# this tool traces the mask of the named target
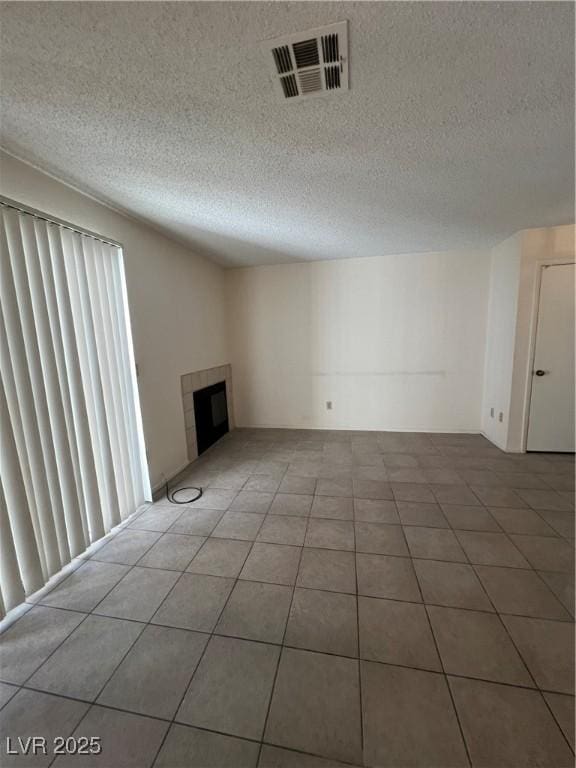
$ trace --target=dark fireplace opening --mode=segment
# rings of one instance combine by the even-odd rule
[[[226,391],[226,385],[224,381],[197,391],[193,394],[198,456],[206,450],[225,434],[229,431]]]

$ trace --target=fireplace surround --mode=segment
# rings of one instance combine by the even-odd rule
[[[234,429],[234,420],[232,394],[232,373],[230,364],[191,372],[181,376],[181,384],[185,433],[186,437],[187,453],[189,461],[194,461],[207,446],[202,439],[199,445],[197,430],[197,419],[195,409],[196,394],[207,389],[212,390],[216,385],[223,384],[227,409],[227,429],[222,431],[222,420],[220,419],[222,406],[222,397],[216,399],[214,403],[216,422],[218,422],[216,432],[220,431],[219,438],[227,431]],[[212,395],[210,395],[208,416],[212,415]]]

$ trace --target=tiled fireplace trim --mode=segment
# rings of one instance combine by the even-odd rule
[[[198,457],[193,398],[193,392],[225,380],[229,426],[231,431],[234,426],[234,419],[232,397],[232,379],[231,364],[225,365],[188,373],[181,376],[181,383],[187,451],[189,461],[193,461]]]

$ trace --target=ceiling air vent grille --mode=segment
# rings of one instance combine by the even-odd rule
[[[331,34],[322,36],[323,61],[326,63],[339,62],[339,43],[337,34]]]
[[[298,96],[298,88],[295,75],[293,74],[288,75],[288,76],[280,78],[281,84],[283,89],[284,95],[287,98]]]
[[[292,71],[292,63],[290,55],[290,50],[288,46],[280,46],[282,47],[273,48],[272,51],[276,65],[277,70],[279,74],[283,74]]]
[[[274,79],[278,87],[278,92],[282,100],[289,99],[293,101],[329,93],[333,94],[349,89],[347,22],[343,21],[320,28],[264,42]]]
[[[339,66],[324,67],[326,89],[330,90],[336,88],[340,88],[340,70]]]
[[[315,38],[292,44],[298,70],[310,66],[317,66],[319,62],[318,45],[317,40]]]
[[[322,89],[322,78],[320,69],[309,69],[309,70],[299,73],[299,78],[300,90],[302,94],[306,94],[321,91]]]

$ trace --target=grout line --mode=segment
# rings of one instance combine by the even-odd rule
[[[451,702],[463,745],[467,756],[468,764],[472,767],[472,761],[467,741],[460,718],[459,714],[444,664],[437,642],[427,607],[424,604],[424,611],[433,640],[433,641],[439,661],[445,685]]]
[[[558,695],[574,699],[574,694],[563,691],[516,683],[508,682],[458,673],[448,673],[440,670],[422,666],[415,666],[369,658],[360,658],[298,646],[273,644],[278,648],[298,651],[354,661],[365,662],[386,667],[410,670],[446,677],[454,678],[517,689],[535,693]],[[167,718],[92,700],[85,699],[62,693],[36,687],[28,684],[18,685],[10,683],[17,691],[26,690],[72,701],[128,713],[165,722],[178,724],[196,728],[203,728],[203,726],[192,725],[176,719],[176,715],[172,718]],[[213,633],[213,636],[266,645],[272,645],[268,642],[244,637],[230,636]],[[214,731],[232,736],[236,735],[223,731]],[[199,666],[200,660],[194,670],[192,678]],[[248,737],[237,737],[250,740],[259,741]],[[210,638],[212,633],[198,633],[205,634]],[[11,698],[4,706],[10,703]],[[182,700],[187,692],[182,695]]]
[[[444,680],[445,686],[448,692],[460,734],[461,739],[465,750],[469,766],[473,766],[468,745],[455,701],[452,692],[448,678],[445,669],[444,663],[435,635],[427,606],[424,599],[421,587],[416,570],[412,564],[412,569],[418,589],[422,603],[424,612],[432,638]]]
[[[408,528],[425,528],[430,530],[445,531],[449,530],[455,533],[473,534],[477,533],[484,534],[495,534],[509,536],[505,531],[482,531],[457,528],[450,525],[443,527],[418,524],[396,523],[335,518],[330,518],[307,515],[283,515],[270,513],[252,512],[242,512],[215,510],[201,510],[212,512],[222,512],[222,517],[229,512],[235,514],[260,515],[264,517],[302,519],[310,517],[315,520],[323,520],[337,522],[349,522],[357,524],[367,524],[381,526],[390,526]],[[562,574],[570,574],[571,572],[567,570],[550,571],[545,568],[535,568],[517,546],[512,541],[508,542],[526,559],[527,565],[513,566],[502,564],[475,562],[469,560],[465,561],[443,560],[439,558],[419,556],[413,559],[459,564],[466,562],[479,566],[505,569],[515,571],[539,570]],[[158,539],[152,546],[158,542],[165,533],[196,538],[213,538],[225,540],[231,540],[230,536],[216,536],[212,534],[187,533],[169,530],[164,532],[148,531],[160,534]],[[412,558],[412,555],[389,554],[375,551],[367,551],[360,554],[383,555],[397,557]],[[104,560],[98,560],[96,554],[90,558],[86,559],[86,562],[91,561],[108,564],[127,565],[116,561]],[[333,551],[353,551],[338,549],[331,547],[316,547],[311,548]],[[541,537],[553,541],[564,540],[562,536],[547,536]],[[155,567],[141,565],[137,562],[138,567],[149,568]],[[232,539],[239,541],[252,541],[252,539]],[[258,540],[262,543],[269,543],[274,544],[279,542],[265,542]],[[172,568],[163,568],[163,570],[177,570]],[[41,604],[39,600],[30,605]],[[138,532],[145,532],[141,529],[134,529]],[[283,544],[287,546],[300,546],[291,544]],[[64,580],[54,587],[54,591]],[[460,540],[456,537],[461,548]],[[339,497],[324,497],[328,498],[341,498]]]
[[[359,615],[360,609],[360,597],[358,583],[357,552],[356,525],[357,524],[353,523],[354,539],[354,564],[356,592],[355,596],[356,608],[357,638],[357,650],[358,658],[357,669],[358,677],[359,699],[360,737],[361,741],[362,761],[365,765],[365,748],[364,725],[364,701],[362,687],[362,663],[360,645],[360,619]],[[406,547],[407,545],[403,530],[401,528],[403,537]]]
[[[85,712],[81,716],[74,726],[70,730],[67,736],[71,736],[80,726],[92,708],[92,705],[87,702],[88,704]],[[50,768],[56,761],[58,757],[58,754],[53,754],[52,759],[49,760],[48,764],[48,768]],[[49,692],[42,692],[53,696],[58,694],[53,694]],[[62,698],[67,698],[66,696]]]
[[[89,611],[79,623],[52,651],[49,655],[26,679],[21,687],[25,688],[27,683],[48,661],[80,627],[80,626],[86,622],[89,616],[94,615]],[[134,566],[132,566],[117,583],[111,587],[102,599],[105,599],[126,576],[133,570]],[[84,714],[80,719],[75,727],[71,732],[72,733],[78,728],[93,706],[93,701],[90,705]],[[130,645],[128,649],[122,658],[121,662],[134,645],[142,633],[143,629]],[[52,766],[58,756],[54,755],[51,761],[49,762],[49,766]],[[115,668],[112,674],[115,672],[119,665],[119,663]],[[101,689],[94,700],[100,695]],[[48,690],[43,692],[50,693]],[[111,675],[106,682],[107,683]]]
[[[302,546],[300,548],[300,553],[292,587],[292,592],[290,602],[287,613],[275,670],[269,695],[265,718],[262,726],[260,747],[257,755],[256,766],[260,763],[262,748],[262,742],[265,736],[267,726],[278,675],[281,661],[283,654],[284,644],[293,604],[297,581],[304,549],[304,545],[307,534],[312,503],[311,501],[310,509],[307,517]],[[286,475],[287,469],[282,478],[282,481]]]
[[[93,615],[92,611],[85,614],[84,618],[78,624],[52,651],[43,661],[25,680],[21,687],[26,689],[26,684],[49,660],[64,644],[87,620],[89,616]],[[106,593],[102,599],[97,605],[101,603],[129,573],[133,570],[134,566],[132,566],[119,581],[114,584]],[[120,664],[124,659],[127,654],[132,648],[144,630],[142,630],[133,641],[119,663],[113,670],[112,674],[117,670]],[[92,707],[90,705],[72,732],[78,728]],[[55,754],[49,764],[51,766],[57,758]],[[101,694],[102,688],[97,695],[94,700]],[[111,674],[105,684],[110,680]],[[52,693],[48,691],[43,691],[46,693]],[[154,545],[152,543],[149,548]],[[65,578],[62,583],[67,580]],[[59,695],[53,693],[51,695]]]
[[[200,667],[212,638],[214,637],[216,628],[225,610],[239,580],[239,576],[245,565],[251,553],[254,546],[254,540],[250,546],[239,569],[233,584],[215,621],[212,630],[208,633],[208,638],[201,654],[171,719],[171,723],[167,730],[155,755],[152,764],[154,766],[170,731],[175,723],[179,711],[191,685],[197,671]],[[168,594],[165,599],[157,609],[154,616],[168,597]],[[257,531],[262,525],[262,521]],[[214,526],[214,530],[218,523]],[[210,534],[207,539],[210,538]]]
[[[508,614],[500,614],[497,609],[481,578],[478,574],[475,566],[472,563],[471,566],[487,598],[494,609],[495,613],[509,640],[519,657],[529,677],[534,682],[534,688],[539,692],[540,696],[552,717],[569,748],[574,754],[574,751],[560,724],[538,684],[524,656],[518,647],[508,628],[502,618],[502,615],[510,615]],[[524,617],[527,618],[535,618],[533,617]]]
[[[552,622],[562,624],[574,624],[574,619],[570,616],[565,619],[537,616],[492,610],[427,601],[423,603],[415,600],[401,599],[389,596],[385,597],[371,594],[358,593],[360,597],[382,600],[393,602],[408,603],[412,605],[428,605],[432,607],[444,608],[467,612],[482,613],[489,615],[498,615]],[[92,615],[130,622],[139,623],[150,623],[156,626],[162,626],[170,628],[185,629],[196,632],[206,633],[202,630],[174,626],[151,621],[147,622],[137,619],[114,616],[107,614],[95,613],[96,608],[89,610],[88,615]],[[314,591],[320,591],[347,596],[353,595],[355,593],[338,590],[307,586],[298,584],[298,589]],[[87,614],[85,610],[54,606],[42,605],[40,607],[72,613]],[[205,573],[185,571],[180,575],[188,575],[207,576],[211,578],[229,580],[236,577],[228,577]],[[289,586],[284,583],[268,581],[265,582],[253,579],[239,579],[242,582],[267,584],[277,586]],[[449,565],[467,565],[467,563],[454,563],[443,561],[433,561]],[[8,684],[15,685],[12,681],[0,681]],[[348,551],[340,550],[347,554],[355,554]],[[293,545],[271,545],[275,546],[295,546]]]

